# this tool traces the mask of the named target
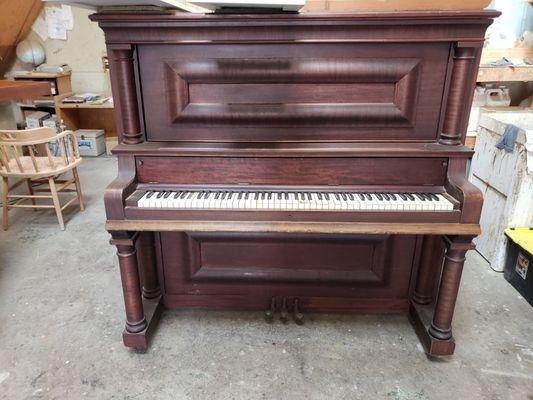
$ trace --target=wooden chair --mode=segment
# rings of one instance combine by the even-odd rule
[[[40,208],[55,208],[61,230],[65,230],[62,211],[78,199],[82,212],[84,207],[77,167],[82,160],[79,154],[76,136],[72,131],[65,131],[58,134],[51,128],[37,128],[21,131],[14,131],[0,130],[0,175],[2,179],[3,229],[8,230],[8,210],[15,208],[32,208],[36,210]],[[26,182],[30,195],[9,194],[12,190]],[[74,196],[62,206],[59,200],[58,192],[76,192]],[[73,178],[61,180],[55,178],[71,170]],[[36,199],[51,199],[53,204],[44,205],[36,203]],[[9,187],[9,178],[19,179],[13,186]],[[11,199],[16,199],[15,204],[9,204]],[[49,195],[41,194],[34,194],[38,192],[50,193]],[[32,204],[21,204],[26,201],[31,201]],[[74,185],[76,189],[70,189],[69,185]],[[48,184],[48,188],[41,186]]]

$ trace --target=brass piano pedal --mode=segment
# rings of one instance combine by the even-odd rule
[[[288,313],[287,304],[287,300],[288,299],[284,298],[282,300],[282,305],[280,315],[280,319],[284,324],[288,322]]]
[[[271,299],[271,303],[270,308],[265,311],[265,318],[269,323],[273,321],[274,316],[276,309],[276,300],[274,297]]]
[[[300,312],[299,304],[299,300],[296,298],[293,303],[293,318],[296,324],[301,325],[305,322],[303,320],[304,316],[303,313]]]

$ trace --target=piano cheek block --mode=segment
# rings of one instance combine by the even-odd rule
[[[278,312],[284,321],[301,323],[306,312],[397,313],[408,315],[429,355],[451,355],[455,349],[452,321],[465,255],[478,231],[483,196],[467,179],[466,168],[473,151],[463,146],[470,100],[486,29],[498,13],[481,9],[476,11],[339,15],[335,14],[189,15],[136,15],[100,13],[90,16],[105,32],[117,108],[120,144],[114,151],[118,159],[118,177],[105,192],[107,227],[118,253],[126,318],[123,338],[125,346],[145,350],[163,309],[197,307],[259,311],[275,324]],[[289,193],[285,205],[277,203],[279,191]],[[241,205],[238,193],[255,192]]]

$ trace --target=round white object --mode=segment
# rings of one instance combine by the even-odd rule
[[[16,54],[18,59],[22,62],[33,66],[37,66],[41,64],[45,61],[45,51],[41,44],[35,41],[29,40],[24,40],[19,43],[16,48]]]

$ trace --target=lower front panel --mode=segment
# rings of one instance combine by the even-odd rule
[[[160,278],[166,306],[170,308],[187,307],[201,307],[227,309],[267,309],[273,298],[298,298],[303,311],[407,312],[411,280],[417,257],[417,236],[365,235],[327,235],[305,234],[296,235],[228,233],[172,233],[158,234],[158,244],[160,263]]]

